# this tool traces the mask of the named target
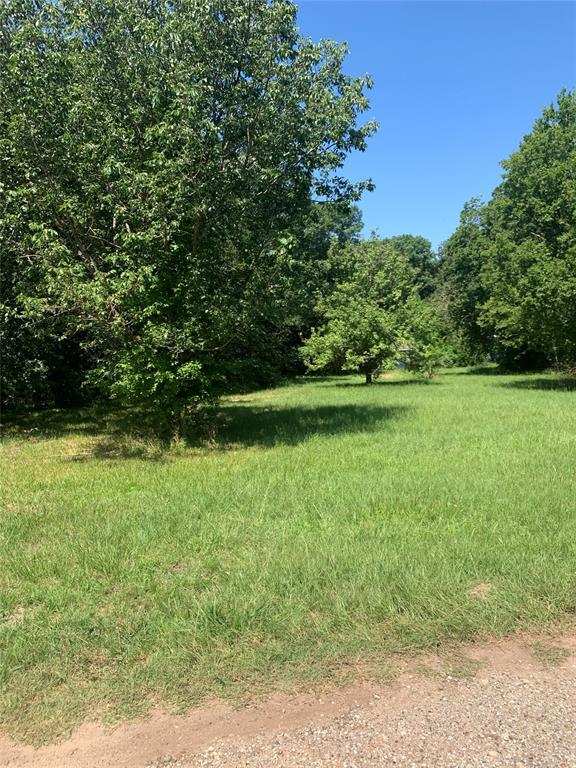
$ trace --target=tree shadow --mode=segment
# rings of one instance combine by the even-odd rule
[[[385,379],[381,380],[375,380],[368,386],[364,381],[344,382],[335,382],[332,386],[339,387],[360,387],[369,390],[376,387],[387,387],[420,386],[434,386],[443,383],[435,379]]]
[[[403,417],[409,408],[401,406],[353,405],[304,407],[264,407],[225,403],[213,412],[209,430],[200,429],[181,438],[181,442],[185,447],[206,450],[224,451],[240,447],[294,445],[318,435],[325,436],[382,430],[384,423]],[[4,419],[3,427],[5,435],[34,442],[58,438],[95,438],[86,440],[79,439],[77,447],[66,457],[71,461],[130,459],[157,461],[167,459],[173,441],[171,436],[158,428],[158,419],[142,410],[124,410],[101,407],[93,407],[17,414]]]
[[[405,416],[410,408],[402,406],[343,405],[332,406],[271,408],[236,406],[223,409],[219,412],[217,435],[215,442],[216,447],[225,449],[241,445],[247,447],[255,446],[270,447],[281,445],[295,445],[316,436],[329,437],[347,433],[372,432],[381,430],[387,422],[397,420]]]
[[[103,433],[114,434],[124,434],[142,438],[168,438],[166,427],[161,424],[158,415],[144,408],[121,408],[108,404],[81,407],[18,412],[10,412],[2,414],[2,429],[6,436],[28,437],[32,439],[80,435],[85,436],[95,436]]]
[[[157,461],[170,446],[170,435],[165,426],[160,424],[157,415],[142,409],[122,409],[107,405],[94,405],[86,407],[5,413],[2,417],[2,436],[35,442],[63,438],[78,439],[78,450],[69,454],[69,461],[81,461],[94,458],[139,458]],[[86,437],[94,440],[83,441]]]
[[[49,409],[34,411],[10,411],[2,414],[2,432],[4,437],[14,437],[32,439],[45,439],[53,437],[80,435],[88,436],[97,434],[102,431],[102,421],[108,416],[96,407],[86,408]]]
[[[563,376],[559,376],[554,378],[530,378],[516,379],[512,381],[499,384],[499,386],[516,389],[531,390],[558,391],[563,392],[572,392],[576,391],[576,377],[572,376],[567,377]]]
[[[305,384],[322,383],[334,383],[335,379],[348,377],[351,373],[341,373],[327,374],[329,375],[311,373],[298,376],[288,382],[291,384],[295,383],[305,385]]]
[[[505,367],[497,364],[487,364],[466,368],[462,370],[443,371],[441,376],[472,376],[476,375],[491,376],[532,375],[542,374],[551,369],[550,366],[540,367],[518,368]]]
[[[511,372],[505,370],[494,364],[488,364],[484,365],[479,365],[466,368],[462,370],[442,371],[442,376],[472,376],[476,375],[489,376],[497,376],[509,374]]]

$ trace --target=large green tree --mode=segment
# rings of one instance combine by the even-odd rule
[[[503,180],[486,205],[473,201],[464,208],[458,229],[441,248],[441,265],[436,299],[445,309],[454,333],[464,339],[469,359],[492,352],[504,365],[512,367],[554,364],[571,367],[576,361],[576,94],[563,90],[556,103],[546,108],[520,146],[503,164]]]
[[[563,91],[556,103],[547,108],[536,122],[531,133],[524,137],[519,149],[502,163],[505,171],[503,182],[495,191],[488,208],[489,246],[485,252],[483,282],[489,297],[482,306],[481,323],[494,332],[499,345],[510,360],[522,358],[529,352],[528,360],[541,359],[553,364],[572,365],[576,362],[576,93]]]
[[[167,4],[144,0],[10,0],[0,8],[0,177],[2,200],[0,228],[5,279],[2,310],[7,331],[4,393],[16,401],[24,372],[49,368],[53,344],[68,344],[89,371],[93,383],[126,400],[151,400],[169,413],[212,396],[241,362],[274,341],[274,330],[282,328],[292,308],[285,305],[294,274],[293,237],[313,199],[355,199],[364,185],[350,185],[338,172],[348,151],[363,150],[374,125],[358,126],[357,117],[367,106],[367,78],[350,78],[341,71],[346,48],[331,42],[316,44],[299,36],[295,23],[296,6],[285,0],[180,0]]]
[[[434,279],[436,275],[438,266],[438,259],[432,248],[432,244],[428,239],[421,236],[406,234],[394,236],[386,240],[397,252],[406,256],[410,264],[416,271],[419,284],[419,292],[422,297],[430,295],[434,288]]]

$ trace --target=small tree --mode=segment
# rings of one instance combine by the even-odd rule
[[[365,374],[366,384],[371,384],[376,372],[393,357],[398,343],[398,336],[395,319],[392,313],[386,312],[374,301],[355,294],[353,285],[345,284],[338,287],[328,301],[329,306],[326,310],[326,323],[320,328],[314,330],[302,350],[303,358],[309,370],[326,370],[359,371]]]
[[[340,262],[340,274],[347,274],[347,279],[338,284],[330,295],[319,304],[319,309],[325,321],[323,325],[314,330],[302,349],[303,358],[309,370],[360,371],[365,375],[367,385],[371,383],[375,374],[384,367],[392,365],[401,355],[400,349],[407,347],[413,350],[410,365],[416,365],[416,357],[431,359],[431,335],[425,333],[429,317],[418,294],[418,275],[405,254],[399,253],[385,241],[373,239],[359,244],[351,244],[337,253],[335,260]],[[412,326],[419,328],[418,333],[413,332]]]
[[[404,306],[405,319],[404,324],[406,331],[406,352],[403,358],[409,370],[416,373],[425,374],[428,378],[432,378],[439,367],[445,363],[448,351],[446,341],[442,336],[440,319],[436,307],[429,302],[413,298]]]

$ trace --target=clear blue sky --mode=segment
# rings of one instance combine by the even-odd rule
[[[298,22],[301,33],[314,39],[325,38],[348,42],[351,50],[344,69],[349,75],[371,74],[375,82],[369,115],[380,121],[380,129],[364,154],[357,153],[346,162],[346,173],[350,179],[373,178],[377,190],[366,194],[361,202],[366,234],[376,228],[381,236],[408,233],[425,235],[436,246],[454,231],[463,203],[475,195],[487,199],[502,177],[499,162],[515,150],[545,105],[551,103],[563,87],[573,89],[576,84],[576,2],[470,1],[437,2],[433,0],[394,2],[371,0],[300,0]]]

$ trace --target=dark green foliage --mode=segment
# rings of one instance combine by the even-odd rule
[[[345,46],[299,38],[295,23],[296,6],[286,0],[184,0],[164,6],[152,0],[9,0],[0,7],[0,196],[2,403],[6,405],[66,405],[103,395],[156,408],[166,420],[180,424],[231,387],[265,386],[302,369],[298,348],[306,337],[305,360],[314,369],[372,371],[404,357],[408,366],[430,372],[439,362],[468,363],[495,357],[508,366],[576,364],[576,103],[574,93],[563,92],[504,165],[504,179],[486,206],[473,201],[464,208],[459,228],[443,246],[438,260],[426,238],[406,235],[361,243],[361,216],[353,203],[370,183],[352,185],[338,174],[349,151],[363,149],[375,125],[358,126],[359,115],[366,109],[368,80],[342,74]]]
[[[504,181],[495,192],[489,208],[490,244],[486,250],[483,278],[489,297],[483,306],[481,324],[494,330],[499,346],[508,357],[546,360],[553,365],[573,365],[576,360],[576,93],[562,92],[555,105],[550,106],[536,122],[532,133],[525,137],[518,151],[503,163],[505,170]]]
[[[507,368],[534,368],[549,365],[572,367],[576,361],[576,94],[563,91],[555,104],[545,110],[516,152],[503,162],[504,180],[485,206],[473,201],[464,208],[459,228],[442,247],[442,259],[437,297],[456,336],[460,336],[469,351],[468,362],[491,353]]]
[[[166,5],[140,0],[9,0],[0,11],[0,164],[4,334],[3,397],[8,403],[49,399],[54,350],[61,342],[73,348],[79,377],[88,369],[91,384],[124,401],[150,401],[168,411],[209,400],[231,381],[259,368],[274,377],[278,356],[265,351],[285,347],[300,294],[298,264],[308,255],[295,247],[302,223],[315,197],[345,201],[358,197],[364,185],[351,185],[336,174],[349,150],[362,149],[374,126],[357,127],[357,117],[366,107],[366,80],[349,78],[340,71],[346,48],[327,41],[316,45],[296,34],[294,4],[283,0],[252,0],[241,4],[227,0],[187,0]]]
[[[576,92],[561,91],[556,103],[547,107],[536,121],[531,133],[525,136],[518,151],[501,163],[505,171],[503,182],[494,192],[491,214],[494,229],[507,231],[516,243],[531,240],[543,242],[552,256],[560,256],[569,252],[574,245],[576,201]]]
[[[386,241],[399,253],[406,256],[411,266],[416,270],[419,284],[419,292],[422,297],[430,295],[434,288],[434,279],[437,273],[438,263],[437,257],[432,248],[431,242],[427,239],[421,236],[417,236],[408,234],[388,238]]]
[[[485,214],[484,208],[478,200],[474,199],[465,205],[460,217],[460,225],[454,233],[442,246],[436,300],[444,312],[446,326],[461,352],[461,357],[454,362],[461,364],[468,364],[478,362],[488,354],[494,344],[489,332],[479,325],[481,307],[488,297],[488,293],[482,282],[483,255],[487,239],[484,220]]]

